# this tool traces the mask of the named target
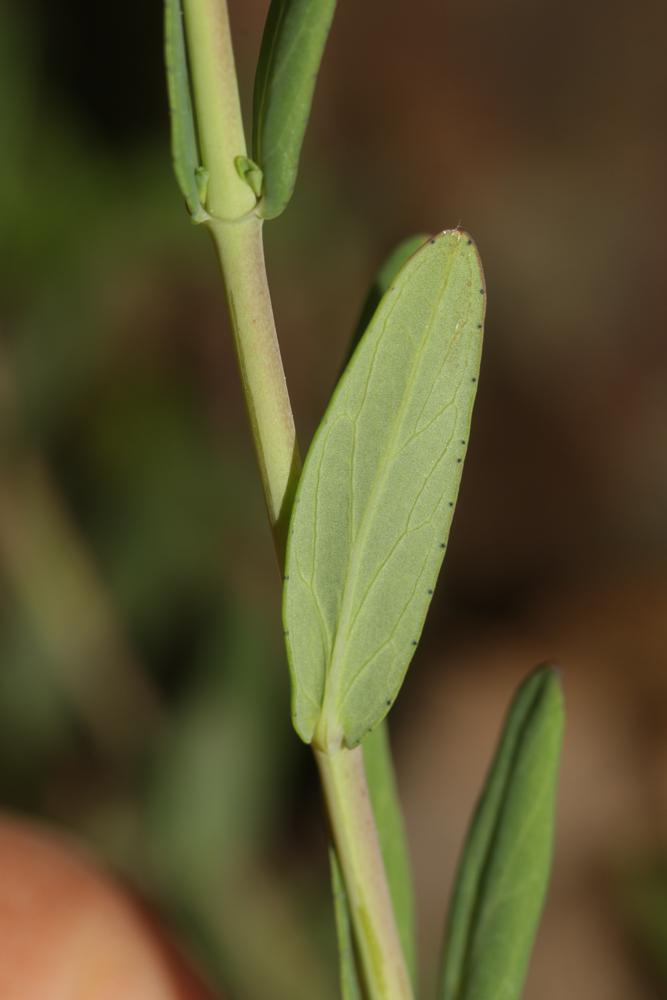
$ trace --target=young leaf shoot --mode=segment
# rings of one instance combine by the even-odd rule
[[[519,689],[510,708],[498,748],[468,834],[458,871],[449,915],[442,970],[439,1000],[519,1000],[547,885],[551,862],[558,763],[563,731],[562,691],[556,670],[544,666],[532,673]]]

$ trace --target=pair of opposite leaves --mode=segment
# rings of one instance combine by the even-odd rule
[[[256,71],[253,104],[252,158],[236,156],[236,169],[258,198],[257,213],[264,219],[276,218],[286,208],[294,189],[302,144],[311,108],[317,76],[337,0],[273,0],[268,13]],[[183,15],[183,0],[165,0],[165,50],[172,129],[172,152],[176,176],[193,221],[202,222],[209,218],[206,208],[206,166],[201,161],[191,89]]]

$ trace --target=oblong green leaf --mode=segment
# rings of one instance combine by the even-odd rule
[[[165,38],[165,56],[170,113],[172,156],[175,175],[191,216],[195,222],[204,221],[208,216],[201,199],[202,176],[191,93],[185,39],[182,6],[180,0],[165,0],[164,16]]]
[[[263,172],[263,194],[258,210],[263,217],[269,219],[281,214],[290,199],[295,185],[301,148],[309,116],[318,72],[335,9],[336,0],[272,0],[263,36],[255,80],[253,118],[253,159]]]
[[[557,672],[551,667],[542,667],[529,676],[519,689],[510,708],[498,748],[472,822],[458,871],[449,914],[441,977],[440,1000],[518,1000],[522,990],[530,954],[545,895],[551,863],[558,764],[563,730],[563,699]]]
[[[308,453],[296,495],[288,539],[283,614],[293,687],[293,722],[300,736],[325,748],[341,743],[352,748],[383,718],[397,694],[419,638],[447,542],[467,445],[480,361],[485,295],[479,255],[469,235],[456,229],[436,236],[408,260],[386,293],[338,385]]]

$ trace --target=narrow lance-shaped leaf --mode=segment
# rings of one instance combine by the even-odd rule
[[[420,635],[447,542],[467,445],[480,361],[485,296],[480,262],[475,246],[466,233],[456,229],[436,236],[409,259],[384,297],[337,387],[308,453],[295,499],[288,541],[284,601],[286,642],[293,683],[293,720],[299,736],[326,749],[334,745],[355,746],[383,718],[397,694]]]
[[[329,852],[333,900],[339,963],[339,978],[341,994],[341,1000],[363,1000],[364,995],[361,978],[359,974],[354,946],[354,940],[348,900],[343,877],[335,850],[332,846]]]
[[[209,217],[202,203],[202,189],[205,185],[205,174],[200,163],[189,76],[184,30],[182,6],[180,0],[165,0],[165,55],[170,112],[172,155],[175,175],[191,216],[196,223]]]
[[[530,675],[520,688],[510,708],[499,745],[469,831],[457,875],[449,914],[441,977],[440,1000],[518,1000],[522,990],[530,954],[545,895],[551,863],[558,762],[562,738],[563,718],[562,694],[556,670],[544,666]]]
[[[295,184],[300,153],[309,116],[318,72],[335,9],[335,0],[272,0],[263,36],[255,80],[253,118],[253,160],[263,173],[262,199],[259,206],[259,213],[268,220],[280,214],[290,200]]]

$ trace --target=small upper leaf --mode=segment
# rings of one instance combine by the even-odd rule
[[[286,641],[293,682],[293,720],[300,737],[326,747],[337,743],[354,746],[383,718],[398,691],[420,635],[446,545],[466,450],[479,369],[485,297],[480,260],[472,240],[460,230],[441,233],[410,258],[384,297],[337,387],[308,453],[295,500],[288,541],[284,601]]]
[[[544,666],[532,673],[519,689],[510,708],[498,748],[474,816],[457,874],[448,921],[439,1000],[519,1000],[548,880],[551,862],[557,775],[563,725],[562,693],[556,671]]]
[[[272,0],[263,36],[255,81],[253,119],[253,159],[263,172],[263,195],[258,212],[268,220],[280,214],[289,202],[295,184],[301,148],[310,111],[317,75],[334,13],[336,0]]]
[[[202,176],[205,172],[200,163],[189,77],[181,0],[165,0],[165,54],[170,112],[172,155],[175,175],[193,221],[200,222],[207,219],[208,215],[202,202]]]

